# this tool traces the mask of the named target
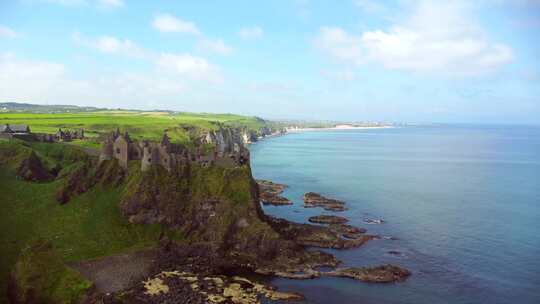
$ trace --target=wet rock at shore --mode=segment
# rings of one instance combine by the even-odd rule
[[[404,281],[411,274],[408,270],[398,266],[389,264],[373,267],[362,267],[342,268],[322,273],[322,275],[339,277],[343,277],[350,278],[366,282],[383,283],[388,283]]]
[[[145,280],[140,282],[130,289],[117,294],[111,295],[105,298],[103,303],[115,303],[119,300],[123,303],[216,303],[255,304],[260,303],[263,298],[271,300],[285,301],[298,301],[304,299],[303,295],[293,292],[283,292],[277,291],[274,287],[258,283],[243,277],[237,276],[211,275],[203,275],[196,273],[175,270],[170,271],[163,271]]]
[[[391,250],[387,251],[388,254],[396,256],[402,256],[403,254],[403,253],[397,250]]]
[[[358,247],[370,240],[376,238],[376,236],[368,235],[358,235],[362,230],[358,229],[358,233],[351,233],[352,238],[343,237],[346,230],[354,231],[354,229],[349,226],[335,226],[329,227],[306,224],[295,223],[282,219],[271,217],[269,217],[269,223],[283,238],[291,240],[300,245],[318,247],[324,248],[343,249]]]
[[[346,234],[361,234],[366,232],[367,230],[363,228],[356,227],[351,225],[343,224],[330,224],[329,227],[333,230],[339,231],[341,233]]]
[[[304,194],[304,207],[307,208],[321,207],[328,211],[344,211],[348,209],[345,206],[345,202],[334,199],[327,198],[317,193],[311,192],[307,192],[309,193]]]
[[[353,226],[344,224],[332,224],[328,227],[332,230],[336,231],[341,234],[344,238],[352,239],[356,239],[361,237],[361,235],[367,231],[366,229]]]
[[[258,185],[260,194],[260,200],[263,204],[268,205],[282,206],[285,205],[292,205],[292,202],[288,199],[280,195],[287,187],[286,185],[280,184],[265,180],[256,180]]]
[[[344,217],[337,216],[331,215],[320,215],[318,216],[313,216],[308,219],[308,221],[313,223],[328,224],[343,224],[349,221],[348,220],[348,219]]]
[[[382,224],[386,222],[382,219],[364,219],[364,222],[368,224]]]

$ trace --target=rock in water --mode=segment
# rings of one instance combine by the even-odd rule
[[[288,199],[280,195],[287,187],[286,185],[282,184],[274,183],[270,181],[264,180],[257,180],[258,185],[260,194],[260,200],[263,204],[268,205],[282,206],[285,205],[292,205],[292,202]]]
[[[330,224],[343,224],[349,221],[348,220],[348,219],[344,217],[337,216],[331,215],[320,215],[318,216],[313,216],[308,219],[308,221],[313,223]]]
[[[368,235],[357,235],[353,238],[343,238],[343,232],[338,229],[333,229],[332,227],[328,227],[306,224],[295,223],[282,219],[269,217],[269,223],[280,235],[301,245],[319,247],[324,248],[343,249],[358,247],[370,240],[376,238],[376,236]]]
[[[345,206],[345,202],[333,199],[327,198],[317,193],[311,192],[307,192],[309,193],[304,194],[304,207],[307,208],[321,207],[328,211],[344,211],[348,209]]]
[[[342,268],[332,271],[320,273],[322,275],[340,277],[345,277],[354,279],[366,282],[383,283],[387,283],[403,281],[409,276],[411,275],[410,271],[401,267],[389,264],[375,267],[365,267],[359,268],[355,267],[351,268]]]

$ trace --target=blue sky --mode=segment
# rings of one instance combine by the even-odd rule
[[[227,112],[255,115],[269,118],[318,119],[363,121],[509,123],[540,123],[540,0],[488,0],[466,1],[405,0],[385,1],[363,0],[326,1],[302,0],[265,1],[160,1],[100,0],[7,0],[0,2],[0,100],[52,104],[74,104],[116,108],[163,109],[203,112]]]

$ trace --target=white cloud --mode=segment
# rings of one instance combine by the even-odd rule
[[[389,69],[403,70],[418,72],[440,72],[453,74],[472,75],[490,72],[514,59],[510,46],[490,42],[471,14],[472,8],[464,1],[453,1],[443,2],[428,0],[415,2],[410,15],[401,23],[396,24],[387,30],[379,30],[367,31],[357,35],[351,34],[338,27],[322,27],[315,43],[318,47],[333,57],[348,63],[359,65],[367,63],[378,63]]]
[[[102,36],[95,38],[87,38],[78,33],[74,33],[73,37],[76,42],[80,44],[97,50],[103,53],[120,55],[137,58],[143,58],[148,56],[147,52],[128,39],[121,39],[116,37],[110,36]]]
[[[81,45],[94,49],[102,53],[130,57],[144,60],[150,62],[161,72],[168,73],[174,76],[181,76],[187,80],[193,80],[214,83],[221,83],[223,80],[219,68],[208,62],[205,58],[194,56],[189,54],[160,53],[150,50],[141,48],[134,43],[127,39],[122,39],[111,36],[103,36],[96,38],[86,38],[76,32],[73,36],[75,41]],[[207,51],[227,53],[233,51],[222,42],[218,41],[209,42],[205,46],[213,47]]]
[[[161,32],[167,32],[182,33],[196,35],[200,35],[200,31],[194,23],[180,19],[170,15],[166,14],[160,14],[154,18],[152,25],[157,30]]]
[[[244,27],[239,30],[238,35],[243,39],[249,40],[254,39],[258,39],[262,37],[264,33],[262,29],[258,26],[252,26],[248,27]]]
[[[82,75],[74,76],[67,66],[53,62],[26,59],[10,54],[0,54],[0,100],[7,101],[23,101],[35,103],[90,105],[115,108],[120,106],[128,108],[154,109],[159,108],[177,109],[181,106],[179,96],[192,96],[201,92],[209,92],[213,86],[221,82],[215,82],[220,79],[219,71],[204,59],[186,55],[163,54],[156,63],[156,67],[143,72],[98,73],[97,76]],[[189,102],[189,98],[184,98],[184,108],[192,110],[204,110]]]
[[[6,26],[0,25],[0,38],[16,38],[20,36],[16,31]]]
[[[354,36],[349,34],[344,30],[338,27],[320,27],[319,35],[316,41],[316,45],[321,49],[333,57],[346,62],[350,62],[356,64],[360,64],[363,60],[362,39],[358,36]]]
[[[31,101],[35,100],[42,101],[53,101],[58,97],[62,96],[66,102],[71,101],[72,94],[84,88],[84,82],[73,81],[66,78],[66,70],[65,66],[61,64],[42,61],[34,61],[21,59],[12,54],[0,54],[0,100],[27,101]],[[82,90],[80,94],[85,94]]]
[[[98,4],[102,7],[107,8],[116,8],[124,6],[124,1],[122,0],[98,0]]]
[[[217,67],[209,63],[206,59],[188,54],[180,54],[162,53],[156,58],[156,63],[159,68],[166,72],[170,72],[187,77],[189,79],[206,81],[212,83],[220,83],[224,81],[219,70]]]
[[[233,48],[224,43],[224,41],[220,39],[216,40],[202,39],[197,44],[197,48],[203,52],[214,53],[221,55],[229,55],[233,52]]]

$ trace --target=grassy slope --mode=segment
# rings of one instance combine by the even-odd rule
[[[66,205],[59,205],[55,199],[55,192],[60,182],[40,183],[27,182],[16,178],[12,169],[5,165],[0,167],[0,257],[0,302],[3,302],[4,291],[6,287],[6,276],[13,265],[22,249],[37,240],[46,240],[51,242],[64,261],[72,261],[93,258],[117,253],[132,249],[147,247],[155,244],[159,237],[162,228],[157,225],[134,225],[129,223],[121,216],[118,205],[123,188],[111,188],[97,187],[86,193],[75,198]],[[52,157],[58,148],[48,144],[40,144],[37,148],[41,157],[48,162],[53,162]],[[12,142],[0,141],[0,149],[13,146]],[[23,152],[17,144],[18,153]]]

